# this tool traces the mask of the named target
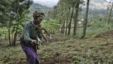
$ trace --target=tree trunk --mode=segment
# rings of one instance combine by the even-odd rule
[[[85,19],[83,25],[83,34],[81,38],[84,38],[86,34],[87,24],[88,20],[88,16],[89,6],[89,1],[91,0],[87,0],[87,5],[86,10]]]
[[[108,25],[111,21],[112,12],[113,6],[113,2],[112,5],[108,14]]]
[[[66,12],[66,8],[64,8],[62,12],[64,13],[62,16],[62,20],[60,20],[64,22],[62,22],[61,33],[65,34],[66,28],[65,30],[66,24],[66,14],[63,12]]]
[[[65,28],[65,20],[63,24],[62,22],[61,31],[61,33],[64,34]]]
[[[79,10],[80,0],[78,0],[76,6],[75,4],[76,11],[75,15],[74,18],[75,16],[74,21],[74,25],[73,34],[75,37],[77,29],[77,24],[78,20]]]
[[[72,8],[69,8],[67,12],[66,19],[66,29],[65,27],[66,31],[65,29],[65,35],[67,35],[68,31],[68,27],[69,21],[68,23],[70,15],[69,12],[70,14],[70,9]]]
[[[12,45],[15,46],[16,45],[17,35],[17,28],[14,34],[13,42]]]
[[[68,27],[68,35],[70,35],[71,31],[71,27],[73,16],[74,12],[74,8],[72,8],[71,13],[71,14]]]
[[[8,35],[9,45],[11,46],[12,45],[11,42],[11,19],[8,24]]]

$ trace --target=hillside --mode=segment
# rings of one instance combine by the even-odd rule
[[[113,44],[113,39],[111,38],[107,39],[101,38],[91,38],[87,39],[81,39],[83,40],[77,39],[70,39],[62,41],[50,43],[46,44],[47,45],[40,46],[40,50],[38,50],[38,52],[40,56],[41,64],[112,64],[113,62],[112,57],[113,59],[113,50],[112,52]],[[24,64],[26,63],[25,56],[25,55],[21,49],[21,47],[19,45],[14,48],[12,47],[8,47],[2,44],[1,49],[0,47],[0,51],[3,51],[1,52],[0,53],[0,64]],[[6,52],[10,52],[11,53],[6,53]],[[8,49],[5,48],[7,47]]]
[[[33,3],[30,8],[30,12],[33,13],[31,12],[37,11],[46,13],[50,10],[52,9],[46,6],[44,6],[42,5],[37,3]]]

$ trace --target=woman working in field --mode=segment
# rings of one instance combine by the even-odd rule
[[[39,57],[37,53],[37,46],[36,48],[37,44],[37,37],[41,39],[42,38],[44,38],[46,41],[46,39],[43,35],[41,29],[42,31],[41,24],[41,23],[44,17],[44,13],[38,13],[36,10],[33,14],[33,18],[34,20],[33,21],[26,24],[24,28],[22,36],[20,42],[21,40],[21,44],[22,48],[26,55],[27,59],[27,63],[30,64],[39,64]]]

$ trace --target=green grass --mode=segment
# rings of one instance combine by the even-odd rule
[[[25,63],[26,61],[25,60],[25,56],[22,51],[20,47],[20,46],[15,47],[3,46],[3,44],[0,48],[0,64],[16,64],[20,62],[21,62]]]
[[[53,33],[58,32],[60,25],[58,21],[57,20],[49,19],[51,20],[46,20],[42,22],[42,27],[43,27],[49,31],[50,32],[55,32]]]
[[[108,63],[112,64],[113,62],[112,57],[113,59],[113,52],[112,50],[113,46],[113,42],[112,38],[107,39],[107,42],[106,39],[102,38],[91,38],[89,39],[82,39],[84,40],[76,39],[71,39],[63,41],[55,42],[53,43],[49,43],[45,45],[40,46],[40,50],[38,50],[41,62],[41,64],[99,64],[97,63],[104,64],[110,64]],[[0,64],[14,64],[19,63],[24,64],[26,63],[25,56],[22,50],[21,49],[20,45],[19,45],[15,47],[7,47],[2,45],[0,48],[0,51],[3,51],[1,52],[0,53]]]
[[[87,39],[79,39],[69,38],[72,36],[67,37],[67,36],[64,37],[63,35],[59,34],[54,37],[58,40],[59,40],[59,41],[46,44],[40,46],[40,49],[38,51],[40,58],[41,64],[113,64],[113,50],[112,52],[113,46],[113,41],[112,37],[106,38],[98,37],[100,38],[92,38],[100,34],[108,31],[113,30],[113,26],[112,24],[108,24],[104,22],[101,22],[97,21],[95,22],[91,25],[91,26],[87,28]],[[5,46],[8,44],[7,41],[0,42],[1,46],[0,44],[0,64],[26,64],[26,60],[24,52],[22,50],[20,45],[15,46],[17,47],[13,47]],[[44,27],[48,29],[50,28],[50,29],[55,31],[55,29],[56,31],[58,26],[56,22],[56,21],[51,20],[50,22],[45,22],[45,24],[43,24]],[[78,37],[80,37],[82,33],[82,28],[79,28],[77,34]],[[1,28],[0,30],[2,30]]]
[[[105,42],[105,39],[99,38],[97,39],[92,39],[78,40],[80,39],[72,40],[74,39],[62,42],[53,43],[48,46],[50,47],[46,47],[41,50],[41,54],[44,54],[49,56],[46,56],[46,57],[43,55],[42,58],[43,56],[45,60],[49,58],[50,59],[46,62],[51,61],[49,62],[53,61],[55,62],[56,60],[56,64],[58,63],[63,64],[96,64],[94,63],[98,64],[96,63],[104,64],[102,63],[106,64],[106,63],[108,64],[109,62],[112,63],[113,54],[112,49],[113,46],[110,44],[113,44],[111,39],[108,44],[106,40]],[[58,60],[57,58],[58,56]],[[54,62],[53,64],[55,64]],[[58,46],[55,46],[56,45]]]
[[[102,33],[106,33],[105,32],[113,30],[113,24],[112,23],[108,24],[107,22],[103,21],[98,21],[98,20],[94,22],[92,21],[91,25],[88,27],[87,26],[86,35],[87,38],[96,37],[94,36],[98,35]],[[77,32],[77,36],[80,37],[82,36],[83,28],[78,28]]]

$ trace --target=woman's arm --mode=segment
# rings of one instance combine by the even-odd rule
[[[28,25],[25,25],[23,34],[24,40],[32,42],[32,39],[30,37],[30,29]]]

